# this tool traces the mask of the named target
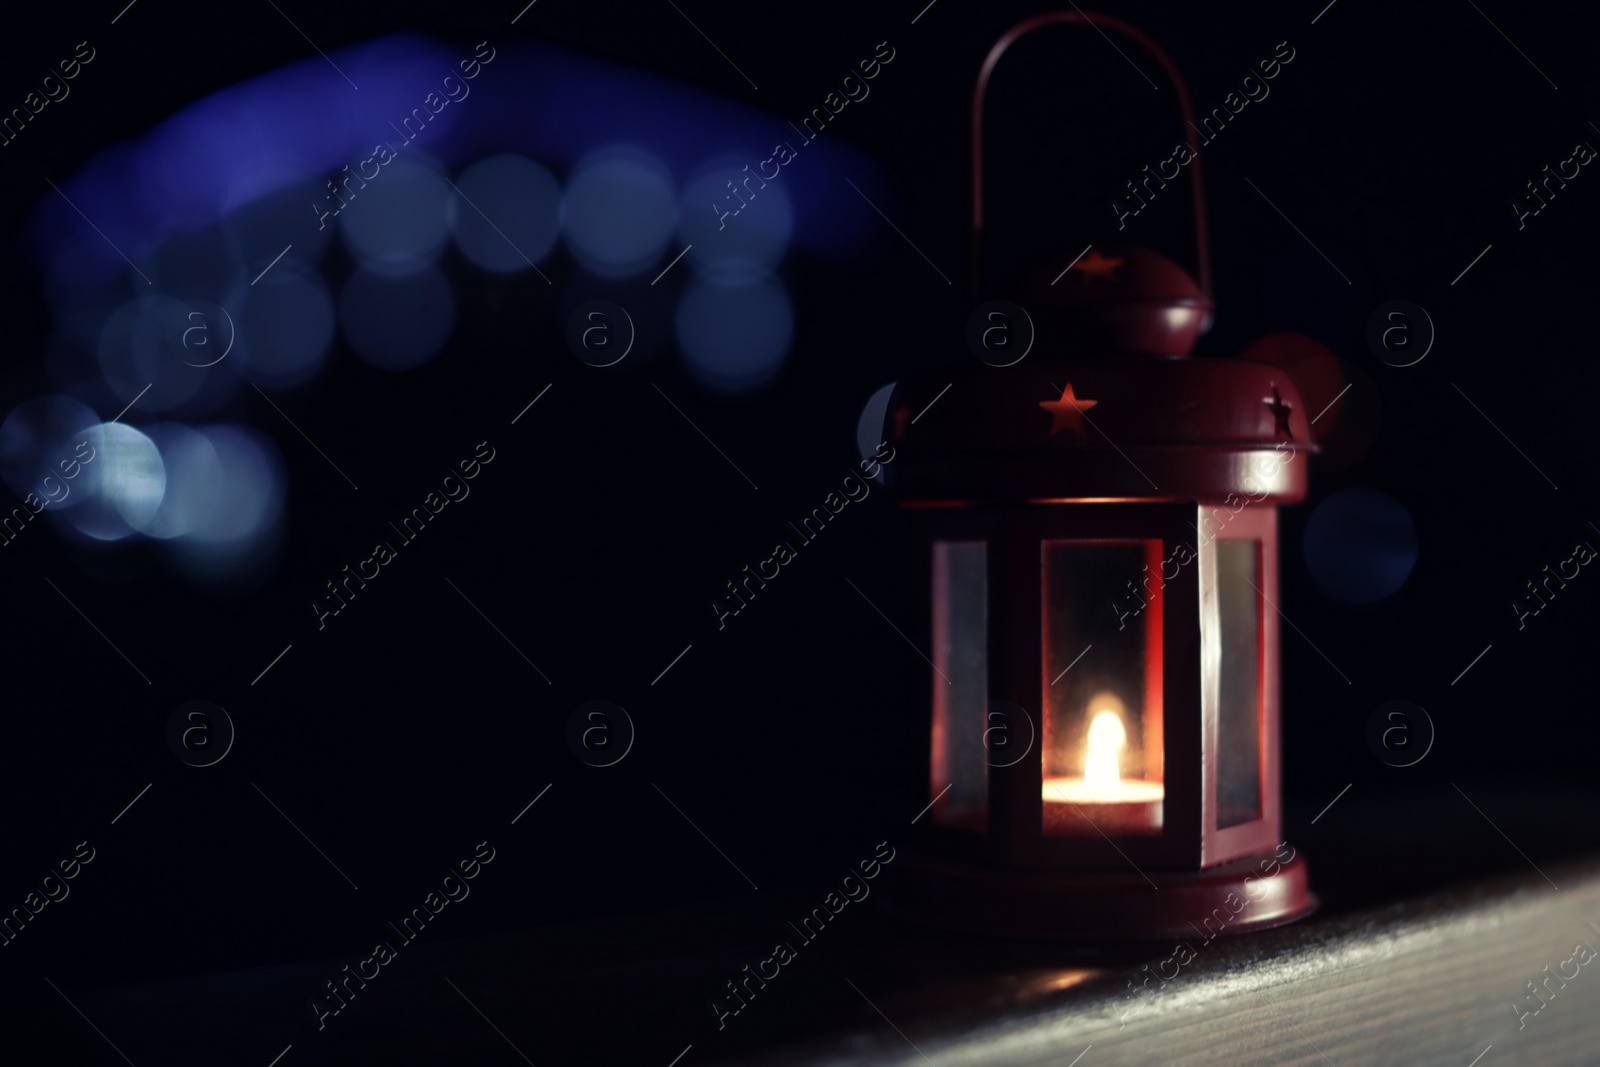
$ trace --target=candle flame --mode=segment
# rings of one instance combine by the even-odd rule
[[[1089,796],[1098,799],[1111,799],[1118,795],[1120,784],[1120,772],[1118,754],[1125,742],[1125,728],[1115,711],[1101,710],[1094,716],[1089,727],[1084,776],[1084,784]]]

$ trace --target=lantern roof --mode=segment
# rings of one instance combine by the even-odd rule
[[[1057,252],[1037,257],[1014,273],[1007,288],[1028,311],[1040,342],[1062,345],[1068,351],[1110,351],[1185,357],[1209,324],[1213,303],[1183,268],[1156,251],[1129,245],[1092,246],[1076,254]]]
[[[1224,501],[1232,494],[1257,502],[1290,503],[1305,496],[1307,454],[1315,450],[1302,400],[1289,375],[1279,366],[1240,360],[1142,355],[1109,355],[1069,359],[1029,359],[1003,369],[982,364],[927,372],[897,386],[889,404],[888,436],[898,452],[896,492],[904,506],[1073,501]]]

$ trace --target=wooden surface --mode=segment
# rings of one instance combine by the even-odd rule
[[[997,942],[912,928],[876,911],[873,899],[850,905],[809,945],[787,926],[821,902],[826,886],[665,913],[646,913],[452,941],[414,943],[319,1034],[307,1003],[354,955],[78,994],[74,1001],[133,1063],[266,1063],[292,1043],[278,1067],[310,1063],[403,1064],[589,1064],[702,1065],[1032,1065],[1077,1066],[1314,1064],[1467,1067],[1492,1044],[1478,1065],[1600,1063],[1600,959],[1585,967],[1520,1029],[1512,1001],[1533,1002],[1524,983],[1560,966],[1581,939],[1599,950],[1600,860],[1593,809],[1534,797],[1500,824],[1515,846],[1452,793],[1398,810],[1387,800],[1344,799],[1341,823],[1311,831],[1301,843],[1330,906],[1316,918],[1279,930],[1191,944],[1196,956],[1137,1010],[1128,985],[1173,953],[1170,945],[1107,951]],[[8,1034],[46,1034],[32,1063],[121,1063],[101,1038],[48,991],[36,1004],[6,1006],[0,1018]],[[798,955],[720,1031],[711,1004],[726,981],[769,955],[783,939]],[[1508,801],[1478,797],[1501,815]]]
[[[854,1022],[833,1035],[763,1057],[735,1056],[722,1061],[773,1065],[832,1064],[1042,1065],[1067,1063],[1086,1049],[1081,1067],[1152,1064],[1180,1065],[1353,1064],[1463,1067],[1492,1044],[1483,1064],[1600,1063],[1600,970],[1600,965],[1587,966],[1520,1029],[1512,1000],[1535,1003],[1522,984],[1570,956],[1578,939],[1600,949],[1600,937],[1586,923],[1600,917],[1599,862],[1553,870],[1559,893],[1536,875],[1271,933],[1204,944],[1197,936],[1195,958],[1139,1007],[1126,983],[1144,977],[1144,961],[1082,967],[1052,965],[1044,953],[1025,963],[1003,958],[967,969],[966,978],[940,974],[940,944],[932,941],[864,953],[852,977],[860,992],[844,987],[835,1001]]]

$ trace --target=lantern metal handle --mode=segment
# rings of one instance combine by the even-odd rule
[[[972,146],[973,189],[970,279],[972,300],[976,302],[979,296],[982,231],[983,227],[982,191],[983,187],[982,149],[983,107],[990,75],[1003,54],[1016,40],[1041,27],[1054,24],[1086,24],[1100,31],[1113,30],[1137,42],[1158,61],[1175,89],[1186,128],[1185,138],[1191,153],[1191,169],[1199,289],[1208,303],[1212,297],[1209,245],[1199,147],[1192,138],[1193,114],[1187,87],[1175,65],[1162,49],[1139,29],[1113,16],[1074,9],[1041,13],[1023,20],[1011,27],[990,49],[977,77],[974,92],[972,118]]]

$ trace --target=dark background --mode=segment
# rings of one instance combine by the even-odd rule
[[[453,937],[754,892],[660,794],[665,793],[762,890],[828,881],[905,827],[907,756],[924,713],[907,702],[924,662],[845,582],[852,581],[914,638],[905,529],[881,491],[842,518],[720,633],[707,603],[855,462],[854,420],[873,389],[930,364],[963,362],[970,80],[991,40],[1035,5],[941,0],[911,25],[919,5],[693,3],[684,9],[762,88],[755,92],[670,5],[539,1],[515,29],[799,117],[881,39],[896,47],[895,62],[827,132],[870,152],[896,181],[897,200],[880,205],[953,286],[885,225],[871,254],[845,266],[789,256],[798,320],[793,357],[776,383],[738,398],[702,390],[667,359],[595,371],[566,351],[554,297],[531,275],[462,290],[459,337],[443,357],[404,377],[377,372],[336,351],[323,378],[278,402],[362,487],[356,493],[255,395],[238,414],[274,437],[288,464],[290,532],[268,581],[228,599],[194,591],[153,566],[108,566],[35,531],[4,550],[6,743],[0,750],[0,907],[8,909],[79,840],[99,856],[0,958],[6,997],[38,998],[43,974],[70,990],[362,951],[480,839],[499,850],[471,899],[441,915],[436,936]],[[1284,760],[1289,832],[1316,865],[1318,834],[1370,836],[1374,871],[1404,866],[1409,842],[1457,828],[1471,853],[1508,867],[1518,860],[1467,804],[1414,801],[1454,781],[1491,816],[1514,795],[1559,813],[1595,780],[1593,579],[1585,572],[1520,633],[1509,601],[1595,531],[1593,303],[1598,179],[1586,171],[1519,233],[1507,200],[1594,131],[1593,14],[1502,5],[1486,11],[1560,88],[1555,90],[1470,4],[1381,5],[1341,0],[1318,20],[1316,4],[1111,4],[1166,46],[1205,111],[1285,40],[1297,56],[1205,153],[1219,315],[1200,352],[1225,355],[1280,329],[1327,342],[1355,381],[1347,406],[1372,439],[1312,467],[1312,500],[1282,512],[1283,609],[1310,641],[1284,628]],[[46,311],[19,235],[30,206],[101,147],[136,136],[191,100],[308,55],[308,44],[268,5],[140,2],[115,25],[78,4],[10,16],[0,52],[0,100],[20,100],[36,76],[88,37],[101,54],[67,101],[0,156],[10,254],[0,257],[9,329],[0,384],[4,407],[42,391]],[[1046,30],[1013,49],[991,95],[990,221],[997,265],[1040,246],[1068,250],[1117,237],[1105,199],[1176,140],[1171,88],[1150,86],[1093,30]],[[1340,606],[1309,579],[1299,537],[1315,501],[1352,485],[1381,489],[1411,511],[1420,541],[1415,571],[1397,595],[1363,608]],[[322,633],[305,602],[484,438],[498,451],[472,491]],[[324,51],[407,28],[459,43],[510,40],[511,3],[286,6]],[[166,716],[189,698],[227,707],[240,733],[228,760],[204,771],[182,766],[165,748]],[[1439,337],[1426,361],[1398,370],[1375,359],[1362,338],[1370,309],[1397,297],[1426,306]],[[620,702],[639,729],[630,757],[606,771],[580,765],[564,740],[569,713],[594,697]],[[1382,765],[1364,738],[1372,709],[1397,697],[1425,706],[1439,732],[1428,759],[1403,771]],[[1188,261],[1188,195],[1175,185],[1121,235]],[[655,393],[654,381],[761,487],[754,490]],[[448,586],[448,576],[551,678],[549,685]],[[48,576],[150,677],[145,682],[45,582]],[[1352,781],[1343,832],[1308,819]],[[361,888],[355,891],[263,801],[256,784]],[[1252,181],[1352,278],[1347,286],[1248,182]],[[1459,386],[1561,488],[1555,489],[1462,398]],[[553,388],[514,428],[508,420],[549,382]],[[149,782],[154,786],[114,828],[108,822]],[[514,828],[508,822],[549,782],[554,786]],[[294,647],[257,686],[249,682],[288,643]],[[559,249],[545,271],[577,270]],[[1121,45],[1160,84],[1156,63]]]

